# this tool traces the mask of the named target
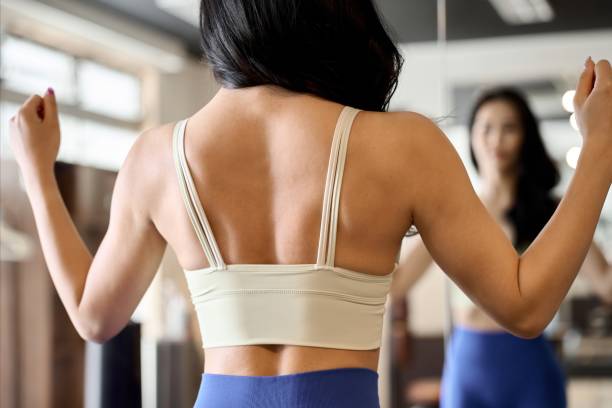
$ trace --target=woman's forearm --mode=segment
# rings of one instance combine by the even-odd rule
[[[580,273],[588,282],[593,292],[603,301],[612,305],[612,266],[608,261],[597,244],[593,243],[582,266]]]
[[[397,299],[405,298],[406,295],[425,273],[433,262],[432,258],[420,237],[412,237],[404,239],[401,250],[398,269],[395,271],[390,290],[390,298]]]
[[[605,200],[610,187],[610,176],[606,170],[610,166],[604,162],[610,158],[602,156],[596,147],[587,144],[584,148],[580,161],[569,187],[556,212],[544,229],[528,249],[521,257],[517,280],[520,293],[526,304],[524,312],[529,314],[526,323],[536,331],[543,329],[553,316],[575,278],[591,245],[595,229]]]
[[[53,282],[70,318],[80,334],[87,330],[78,314],[80,300],[82,296],[88,271],[92,262],[92,256],[80,236],[73,222],[60,193],[55,176],[52,171],[43,173],[33,171],[24,175],[24,180],[28,197],[31,204],[44,257]]]

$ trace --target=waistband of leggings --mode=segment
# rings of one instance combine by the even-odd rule
[[[471,337],[487,339],[506,339],[524,341],[540,341],[545,338],[542,334],[534,338],[527,339],[518,337],[506,331],[496,330],[480,330],[462,326],[454,326],[452,331],[453,335],[457,334]]]
[[[211,377],[249,378],[254,379],[269,379],[273,378],[280,379],[287,379],[299,377],[312,377],[331,376],[340,374],[341,375],[347,375],[351,374],[371,376],[375,378],[379,376],[378,372],[368,368],[362,367],[348,367],[344,368],[341,368],[318,370],[272,376],[248,376],[228,374],[209,373],[207,372],[202,373],[202,376]]]

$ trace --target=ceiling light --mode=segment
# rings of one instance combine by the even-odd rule
[[[510,25],[518,25],[551,22],[555,16],[554,12],[548,0],[488,0],[503,20]]]

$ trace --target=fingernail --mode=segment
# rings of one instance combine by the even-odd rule
[[[584,67],[588,67],[589,65],[592,61],[591,56],[589,56],[585,61],[584,65],[586,66]]]
[[[54,91],[52,87],[49,87],[47,90],[47,91],[50,95],[54,95]]]

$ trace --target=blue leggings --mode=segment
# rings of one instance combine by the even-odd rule
[[[365,368],[340,368],[335,369],[305,372],[301,373],[275,376],[247,376],[214,374],[204,373],[200,388],[194,408],[379,408],[378,387],[378,372]]]
[[[441,408],[565,408],[566,404],[564,376],[548,343],[542,336],[528,340],[519,338],[505,332],[481,332],[457,327],[453,333],[446,357],[442,383],[441,400]]]

